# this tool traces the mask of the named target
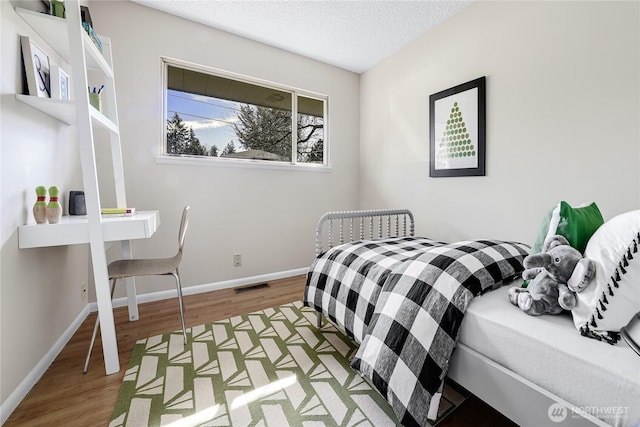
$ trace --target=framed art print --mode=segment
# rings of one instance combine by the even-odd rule
[[[50,63],[48,55],[26,36],[20,36],[22,52],[24,63],[29,95],[41,97],[51,97],[50,70]]]
[[[429,97],[430,105],[430,177],[481,176],[485,175],[486,99],[485,76],[434,94]]]
[[[69,77],[63,69],[59,68],[59,74],[58,72],[59,82],[59,89],[60,99],[66,100],[70,100],[70,86]]]
[[[66,100],[70,100],[70,84],[69,75],[60,66],[53,64],[51,67],[51,97],[57,99]]]

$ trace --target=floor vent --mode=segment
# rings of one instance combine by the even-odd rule
[[[260,284],[252,285],[244,287],[236,288],[234,289],[237,294],[256,290],[270,287],[271,286],[267,283],[262,283]]]

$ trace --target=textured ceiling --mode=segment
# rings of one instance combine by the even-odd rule
[[[358,0],[345,1],[283,0],[272,1],[266,0],[232,1],[216,0],[131,0],[137,3],[292,52],[359,73],[363,72],[423,33],[459,11],[472,0],[455,1],[433,0],[406,1]]]

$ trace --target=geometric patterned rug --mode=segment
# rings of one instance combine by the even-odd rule
[[[188,345],[184,345],[181,330],[140,340],[135,344],[109,427],[128,426],[265,426],[396,426],[398,421],[386,400],[351,368],[349,364],[358,347],[331,323],[325,320],[321,329],[316,328],[316,310],[303,307],[301,301],[190,328],[188,332]]]

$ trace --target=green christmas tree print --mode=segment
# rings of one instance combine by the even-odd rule
[[[437,152],[437,162],[450,163],[452,159],[475,158],[476,154],[476,148],[472,142],[459,106],[458,102],[454,102],[449,115]]]

